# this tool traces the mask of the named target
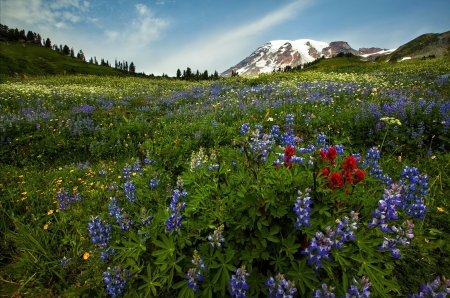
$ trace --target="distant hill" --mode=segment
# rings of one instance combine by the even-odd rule
[[[385,59],[391,61],[397,61],[402,59],[406,57],[415,58],[419,58],[431,56],[437,56],[435,57],[443,56],[449,51],[450,45],[450,31],[442,33],[432,33],[424,34],[405,44],[401,46],[391,54],[386,56]]]
[[[18,77],[66,74],[82,74],[101,75],[124,76],[129,76],[130,74],[123,71],[106,66],[96,65],[64,54],[42,46],[37,46],[32,43],[24,42],[3,42],[0,42],[0,74]]]

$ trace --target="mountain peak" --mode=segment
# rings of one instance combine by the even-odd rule
[[[309,39],[300,39],[296,40],[273,40],[266,43],[257,49],[246,58],[234,66],[223,72],[221,76],[230,76],[233,71],[241,75],[256,75],[262,73],[269,73],[280,68],[285,68],[286,66],[295,67],[311,62],[322,56],[329,58],[336,55],[341,52],[345,53],[350,52],[357,55],[372,53],[383,50],[378,48],[369,48],[371,49],[361,48],[359,51],[352,49],[348,43],[344,41],[325,42]]]

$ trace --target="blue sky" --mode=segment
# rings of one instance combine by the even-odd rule
[[[444,0],[250,0],[0,0],[0,22],[12,28],[30,30],[50,38],[53,43],[67,45],[77,52],[82,49],[88,59],[93,56],[114,62],[115,58],[136,63],[137,71],[159,75],[164,73],[174,76],[178,68],[212,72],[216,70],[220,73],[239,62],[268,41],[280,39],[294,40],[306,38],[325,42],[346,41],[354,48],[366,47],[395,48],[425,33],[440,33],[450,30],[450,0]]]

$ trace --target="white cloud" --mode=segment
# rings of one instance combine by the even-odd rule
[[[250,22],[229,28],[225,31],[221,29],[217,29],[206,36],[200,38],[169,54],[163,61],[159,61],[151,67],[155,73],[160,73],[165,72],[172,76],[177,68],[184,68],[189,66],[193,69],[205,70],[213,66],[220,68],[215,70],[221,72],[237,63],[251,53],[248,49],[253,50],[254,42],[263,32],[294,17],[312,3],[312,0],[306,0],[304,1],[296,1],[282,7],[274,11],[269,13],[263,17]]]
[[[105,30],[105,33],[111,41],[120,41],[126,45],[127,51],[140,51],[141,48],[146,46],[151,42],[159,38],[161,34],[169,25],[169,21],[165,19],[155,17],[153,12],[148,7],[143,4],[137,4],[135,7],[137,11],[137,16],[128,23],[123,30],[117,31]]]
[[[2,0],[3,10],[3,19],[2,21],[10,26],[17,26],[22,28],[24,24],[39,26],[55,27],[60,28],[66,27],[68,23],[77,23],[82,19],[89,6],[89,2],[86,1],[80,2],[80,0],[55,0],[51,1],[35,0]]]

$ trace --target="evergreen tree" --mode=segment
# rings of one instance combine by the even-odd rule
[[[80,50],[77,55],[77,58],[83,61],[87,61],[86,60],[85,56],[82,50],[80,48]]]
[[[176,76],[179,80],[181,77],[181,73],[180,69],[177,69]]]
[[[28,31],[26,37],[27,40],[30,41],[34,41],[35,37],[35,33],[34,35],[32,31]]]
[[[70,51],[70,55],[71,57],[75,57],[75,55],[73,47],[72,47]]]
[[[71,53],[70,48],[66,45],[65,44],[62,50],[62,52],[66,55],[70,55]]]
[[[215,70],[213,77],[213,79],[219,79],[219,76],[217,71]]]
[[[203,81],[204,80],[208,80],[209,76],[208,77],[208,72],[209,71],[205,70],[202,76]]]
[[[131,62],[129,67],[129,71],[130,73],[135,74],[136,68],[133,62]]]
[[[48,37],[45,42],[45,46],[46,48],[50,48],[51,50],[52,44],[51,46],[51,41]]]
[[[94,58],[94,64],[97,65],[98,65],[98,62],[95,55]]]
[[[89,61],[89,63],[93,63],[92,64],[94,63],[92,56]]]
[[[190,68],[188,67],[187,66],[185,77],[187,80],[190,80],[192,76],[192,73]]]
[[[53,50],[59,52],[59,48],[55,43],[53,46]]]
[[[42,46],[42,41],[41,43],[42,38],[39,33],[38,35],[37,33],[37,37],[35,41],[37,45]]]
[[[125,63],[124,71],[128,72],[129,68],[128,67],[128,63],[126,60]]]

